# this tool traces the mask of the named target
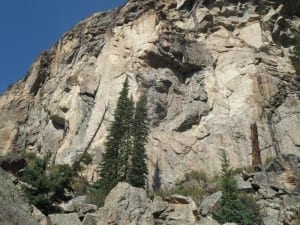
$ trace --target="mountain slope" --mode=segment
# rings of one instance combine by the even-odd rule
[[[245,1],[241,4],[230,1],[146,0],[142,1],[130,0],[122,8],[102,13],[97,13],[81,22],[68,32],[50,49],[40,55],[29,71],[27,76],[15,85],[0,98],[0,155],[12,151],[33,151],[43,154],[49,151],[53,153],[53,163],[72,163],[86,150],[94,156],[93,164],[85,173],[90,180],[95,179],[95,167],[100,160],[107,131],[113,116],[113,112],[119,92],[125,77],[129,76],[131,93],[135,101],[142,93],[147,92],[150,118],[152,124],[150,137],[147,147],[149,174],[149,184],[153,184],[152,180],[157,166],[161,172],[160,176],[163,187],[168,187],[190,170],[203,170],[212,175],[220,168],[219,153],[223,148],[227,152],[231,162],[236,166],[248,165],[251,161],[250,124],[257,123],[263,160],[282,153],[300,155],[300,114],[299,83],[296,72],[291,62],[289,49],[295,42],[293,35],[300,23],[296,10],[290,11],[288,6],[281,5],[276,1]],[[298,1],[293,1],[293,9],[297,9]]]

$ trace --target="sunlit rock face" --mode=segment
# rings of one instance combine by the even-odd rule
[[[130,91],[135,101],[143,93],[147,93],[151,130],[146,148],[148,157],[149,176],[148,183],[150,188],[154,185],[153,178],[158,169],[162,187],[168,188],[190,170],[203,170],[213,176],[220,167],[219,155],[221,150],[225,150],[234,166],[245,166],[251,164],[251,151],[250,128],[251,123],[257,123],[262,156],[263,160],[281,153],[291,153],[300,156],[300,114],[299,83],[296,72],[291,62],[289,49],[295,41],[293,34],[299,25],[299,19],[296,12],[290,12],[288,6],[270,0],[267,4],[259,4],[254,1],[244,1],[238,4],[231,1],[220,1],[130,0],[123,7],[107,12],[94,14],[63,35],[61,39],[49,50],[41,54],[33,64],[25,78],[0,97],[0,155],[13,151],[32,151],[42,154],[51,151],[53,163],[72,163],[86,150],[93,155],[93,164],[87,169],[86,175],[90,181],[96,179],[96,166],[101,160],[108,129],[113,118],[113,113],[119,93],[125,78],[129,77]]]

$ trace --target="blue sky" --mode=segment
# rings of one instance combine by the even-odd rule
[[[102,11],[120,6],[124,4],[125,0],[1,0],[0,3],[0,93],[4,92],[10,84],[14,83],[24,77],[29,68],[41,51],[45,50],[52,46],[62,35],[81,20],[95,12]]]

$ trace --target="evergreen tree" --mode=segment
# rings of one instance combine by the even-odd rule
[[[133,143],[132,135],[133,131],[133,123],[134,107],[134,103],[132,98],[131,97],[128,101],[124,117],[124,131],[120,146],[119,161],[119,168],[118,181],[124,181],[128,182],[128,174],[130,165],[130,161],[132,153]]]
[[[296,44],[294,48],[292,54],[293,52],[293,55],[296,59],[300,60],[300,32],[296,34]]]
[[[114,120],[109,130],[109,132],[105,146],[105,152],[101,163],[99,167],[100,168],[99,175],[101,176],[101,180],[96,184],[97,187],[102,189],[107,192],[111,190],[118,182],[126,180],[126,171],[127,171],[131,145],[130,142],[131,123],[134,109],[133,105],[133,101],[128,97],[129,87],[128,82],[128,78],[126,78],[121,91],[118,99],[116,108],[114,112]]]
[[[219,212],[214,215],[214,217],[217,221],[221,223],[232,222],[236,223],[240,225],[253,225],[254,214],[247,210],[247,209],[241,200],[239,196],[239,192],[238,191],[236,182],[233,175],[233,171],[230,166],[229,161],[224,151],[222,153],[222,161],[221,184],[222,195],[221,200],[221,208]]]
[[[132,127],[133,145],[133,150],[132,154],[131,165],[128,176],[129,183],[137,187],[145,187],[145,181],[147,173],[147,166],[145,162],[146,157],[145,150],[145,144],[146,144],[149,131],[149,126],[147,114],[147,99],[145,94],[139,100],[136,105],[135,114]]]
[[[46,214],[51,213],[55,211],[54,203],[59,203],[63,201],[68,200],[65,190],[72,191],[71,183],[75,175],[72,168],[67,165],[59,165],[53,166],[47,170],[47,166],[50,158],[49,154],[42,158],[38,158],[33,154],[27,154],[25,157],[27,164],[21,178],[22,181],[27,183],[21,186],[26,196],[32,204],[39,208],[42,212]]]

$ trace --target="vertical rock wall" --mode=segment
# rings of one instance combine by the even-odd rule
[[[135,100],[146,91],[148,96],[149,116],[151,120],[151,131],[147,148],[149,172],[149,185],[153,184],[153,176],[158,166],[163,187],[168,187],[190,170],[203,170],[212,175],[219,169],[219,150],[225,150],[234,166],[244,166],[250,164],[251,155],[250,125],[255,122],[258,126],[259,138],[263,160],[281,153],[292,153],[300,156],[300,140],[298,135],[300,128],[299,82],[295,79],[297,75],[289,57],[289,48],[294,40],[292,35],[299,25],[299,18],[287,16],[285,12],[286,6],[278,4],[266,5],[262,12],[259,5],[251,1],[237,4],[225,1],[184,1],[166,0],[156,1],[152,0],[138,1],[130,0],[122,8],[102,13],[97,13],[81,22],[68,32],[49,50],[39,56],[24,79],[16,84],[0,98],[0,154],[5,154],[11,151],[33,151],[43,154],[49,151],[53,153],[53,163],[71,163],[86,150],[93,155],[93,164],[86,172],[90,180],[95,179],[95,167],[101,159],[107,130],[113,118],[113,112],[119,92],[125,77],[129,77],[131,94]]]

